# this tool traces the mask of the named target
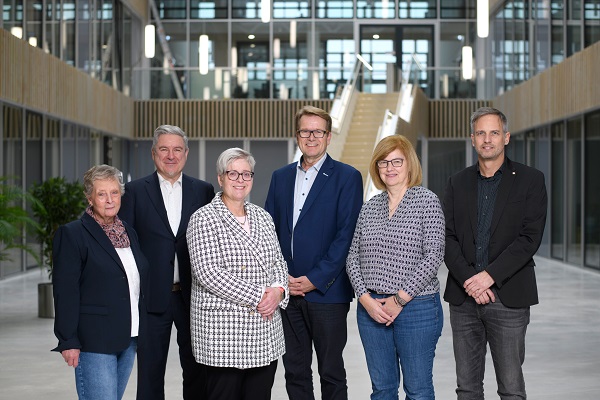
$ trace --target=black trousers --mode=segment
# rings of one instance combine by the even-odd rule
[[[170,305],[166,312],[161,314],[147,313],[144,317],[144,327],[138,341],[138,367],[137,400],[165,400],[164,379],[173,322],[177,330],[177,341],[179,348],[180,363],[183,371],[183,398],[187,400],[204,398],[206,383],[206,374],[205,367],[195,361],[192,353],[190,333],[190,316],[180,291],[172,293]]]
[[[246,369],[216,367],[210,366],[205,366],[207,375],[207,400],[270,400],[277,367],[277,359],[266,366]],[[198,400],[203,399],[198,396]]]
[[[286,310],[282,310],[283,323],[286,345],[286,354],[282,357],[285,369],[286,389],[290,400],[315,400],[312,376],[312,349],[314,345],[317,358],[317,362],[323,400],[344,400],[348,399],[346,375],[342,354],[347,341],[347,316],[349,309],[349,303],[330,304],[314,303],[307,302],[302,296],[292,296]]]

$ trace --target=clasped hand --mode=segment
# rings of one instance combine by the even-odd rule
[[[361,304],[365,309],[374,321],[383,324],[387,326],[391,325],[402,310],[394,301],[393,296],[385,298],[377,299],[372,298],[369,293],[366,293],[361,296],[359,300]]]
[[[305,296],[305,294],[317,288],[312,284],[312,283],[306,276],[302,276],[297,278],[295,278],[289,275],[288,278],[288,283],[290,295],[299,296]]]
[[[277,287],[267,287],[263,296],[261,300],[257,306],[257,310],[261,315],[264,320],[272,320],[274,314],[276,310],[279,305],[281,298],[281,290]]]
[[[466,280],[463,286],[465,290],[468,295],[474,298],[477,304],[487,304],[490,302],[495,302],[495,296],[490,287],[495,283],[494,279],[490,276],[488,272],[483,271]]]

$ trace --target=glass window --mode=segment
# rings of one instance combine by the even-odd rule
[[[361,33],[360,52],[362,56],[373,68],[370,79],[365,78],[363,84],[363,91],[371,93],[387,93],[387,65],[390,64],[396,65],[397,61],[396,55],[397,31],[402,28],[393,26],[379,26],[361,26]],[[402,49],[404,49],[404,42],[402,42]],[[415,44],[413,39],[412,43]]]
[[[231,90],[238,97],[245,96],[249,98],[271,98],[271,92],[273,88],[272,75],[270,68],[270,63],[271,51],[269,40],[269,24],[258,24],[251,22],[240,22],[232,25],[232,44],[235,49],[237,61],[237,69],[232,71],[236,78],[232,77]],[[284,39],[285,35],[282,32],[280,40]],[[224,75],[223,82],[228,78]],[[296,44],[300,45],[300,38]],[[301,24],[298,24],[299,29]]]
[[[509,144],[506,149],[506,153],[508,157],[514,161],[525,164],[527,164],[526,159],[526,148],[525,135],[521,133],[517,134],[511,135]]]
[[[76,142],[77,154],[76,158],[77,166],[77,170],[75,174],[77,180],[82,182],[84,173],[92,166],[90,155],[89,129],[82,127],[77,127],[77,138]]]
[[[564,16],[564,0],[552,0],[550,5],[551,11],[551,18],[554,20],[562,20]],[[547,3],[546,1],[538,1],[534,4],[545,7]]]
[[[436,0],[409,0],[407,1],[399,1],[399,18],[422,19],[432,18],[436,18],[437,15],[436,10]],[[446,0],[443,0],[442,3],[446,3]]]
[[[187,18],[186,11],[186,0],[163,0],[157,3],[159,15],[161,19],[183,19]]]
[[[22,113],[22,109],[5,106],[2,108],[3,116],[3,127],[2,168],[3,176],[8,177],[8,183],[19,186],[21,185],[23,176],[22,165],[22,152],[23,148],[22,143],[23,126]]]
[[[395,18],[395,4],[394,0],[390,1],[380,0],[357,0],[357,18],[377,18],[384,19]]]
[[[21,26],[20,21],[23,21],[23,0],[4,0],[2,9],[3,13],[4,29],[10,30],[9,28],[13,26]]]
[[[317,34],[321,41],[318,50],[318,59],[315,64],[322,68],[324,72],[320,86],[324,86],[323,93],[320,94],[319,98],[334,98],[337,91],[340,90],[350,77],[354,66],[357,61],[355,54],[355,42],[353,38],[353,26],[351,22],[340,22],[335,24],[335,29],[328,23],[322,22],[317,25]]]
[[[546,190],[549,191],[551,174],[550,168],[551,164],[550,147],[550,126],[536,130],[536,153],[534,166],[543,173],[545,178]],[[550,192],[547,192],[548,197],[548,211],[544,233],[538,253],[540,256],[550,257],[550,239],[551,213],[550,209],[551,205]]]
[[[293,48],[290,36],[290,23],[284,22],[277,22],[273,24],[273,35],[274,39],[272,52],[273,62],[273,94],[274,98],[307,98],[306,87],[306,75],[308,55],[306,45],[306,33],[302,34],[303,39],[298,43],[298,33],[296,36],[296,41]],[[301,24],[300,29],[304,30],[309,24]],[[278,45],[279,50],[275,49]]]
[[[210,1],[200,0],[190,0],[190,19],[222,19],[227,18],[228,10],[227,0],[214,0]]]
[[[469,18],[467,19],[472,19],[476,18],[476,0],[440,0],[440,10],[441,18],[462,19]]]
[[[232,18],[251,19],[261,19],[261,1],[249,0],[231,0],[232,12]]]
[[[270,183],[271,173],[280,167],[289,163],[288,158],[288,141],[256,140],[250,141],[250,150],[257,161],[255,172],[254,181],[250,201],[262,207],[265,203]],[[290,119],[294,115],[289,115]]]
[[[600,40],[600,0],[594,0],[585,2],[584,15],[585,24],[584,25],[584,42],[585,48],[595,43]]]
[[[564,162],[564,127],[563,123],[552,124],[551,131],[552,138],[551,147],[552,154],[551,173],[550,211],[551,231],[551,257],[564,261],[564,236],[565,232],[564,225],[565,195]]]
[[[568,13],[567,18],[570,20],[581,20],[582,10],[582,5],[583,1],[581,0],[570,0],[572,1],[567,1]]]
[[[336,19],[349,18],[353,18],[354,14],[354,6],[353,1],[336,0],[318,0],[316,8],[317,18],[327,18]]]
[[[217,78],[216,74],[221,74],[221,69],[217,70],[216,66],[225,67],[228,65],[228,51],[214,52],[216,48],[228,49],[226,22],[208,23],[192,22],[189,27],[190,31],[190,42],[181,41],[181,45],[188,48],[179,52],[189,52],[189,63],[182,59],[180,67],[190,67],[186,74],[182,71],[178,71],[180,78],[182,89],[186,98],[209,99],[216,96],[222,98],[224,97],[222,80],[217,84]],[[204,34],[208,34],[208,74],[202,76],[199,72],[199,37]]]
[[[600,154],[600,112],[596,112],[585,117],[585,166],[584,170],[585,184],[585,265],[591,267],[600,268],[600,195],[600,181],[597,174],[600,169],[600,159],[597,154]]]
[[[567,203],[566,211],[567,215],[567,262],[580,265],[582,262],[582,199],[581,191],[582,178],[582,168],[581,164],[582,154],[582,122],[581,118],[578,118],[567,121],[567,178],[566,183]]]
[[[563,40],[564,30],[563,26],[552,26],[552,39],[551,50],[552,52],[551,57],[551,61],[552,65],[558,64],[564,60],[564,49]],[[546,69],[543,66],[541,70]]]
[[[1,159],[3,176],[7,179],[5,183],[19,187],[23,186],[23,146],[22,142],[23,134],[23,112],[21,109],[4,106],[0,102],[0,112],[2,112],[0,133],[2,131],[2,161]],[[24,262],[23,253],[20,249],[12,249],[9,253],[9,259],[0,261],[0,277],[21,271]]]
[[[466,164],[466,153],[465,155],[466,143],[464,140],[456,140],[452,141],[446,140],[428,140],[428,188],[434,192],[443,203],[445,188],[449,177],[455,173],[465,168]]]
[[[61,176],[65,177],[67,181],[74,181],[78,179],[76,164],[76,157],[77,151],[76,146],[77,126],[72,124],[64,123],[63,125],[62,140],[62,146],[61,159],[62,163],[61,170]]]
[[[579,26],[571,25],[567,25],[567,57],[569,57],[577,52],[582,50],[582,40],[581,36],[582,28]]]
[[[311,10],[312,0],[299,1],[295,0],[273,0],[273,18],[276,19],[290,19],[311,18]]]

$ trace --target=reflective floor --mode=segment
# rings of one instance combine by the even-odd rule
[[[540,297],[540,304],[532,308],[530,325],[528,330],[526,359],[524,367],[529,399],[558,400],[600,400],[600,273],[539,258],[537,269]],[[45,280],[45,275],[36,270],[23,275],[0,281],[0,399],[43,400],[76,399],[73,371],[62,360],[59,354],[50,352],[57,342],[53,334],[53,320],[37,318],[37,284]],[[356,326],[355,307],[354,302],[348,319],[349,337],[345,354],[350,400],[369,399],[370,383]],[[445,326],[437,348],[434,372],[436,399],[447,400],[455,398],[454,362],[447,306],[444,302]],[[167,368],[166,399],[181,399],[181,374],[176,351],[171,351]],[[498,398],[491,361],[488,355],[485,389],[488,399]],[[280,363],[273,391],[273,399],[286,399],[282,367]],[[126,400],[135,399],[135,368],[125,395]],[[446,269],[443,265],[439,274],[443,287],[446,279]],[[177,348],[173,334],[171,349]],[[319,385],[315,381],[316,391]]]

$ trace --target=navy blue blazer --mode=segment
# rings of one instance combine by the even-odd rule
[[[357,220],[363,201],[362,178],[360,172],[350,166],[334,160],[328,154],[306,199],[295,228],[293,230],[293,208],[297,163],[290,164],[273,172],[265,207],[273,218],[281,249],[288,266],[289,274],[294,277],[306,276],[316,288],[305,296],[306,301],[318,303],[343,303],[352,301],[354,293],[345,270],[346,258],[351,244]],[[294,249],[292,258],[292,233]]]
[[[514,162],[506,158],[502,168],[502,177],[495,203],[491,226],[491,233],[489,245],[489,263],[486,270],[496,282],[492,287],[496,288],[501,302],[507,307],[525,307],[538,303],[538,298],[533,257],[541,243],[545,225],[547,206],[547,197],[544,176],[539,170]],[[475,269],[476,259],[475,239],[477,234],[478,213],[478,171],[476,163],[449,178],[444,197],[444,211],[446,219],[446,240],[445,263],[450,272],[443,298],[451,304],[460,306],[465,300],[467,295],[463,287],[464,282],[477,273]]]
[[[55,313],[54,332],[59,341],[54,351],[77,349],[82,351],[108,354],[120,352],[129,346],[131,337],[131,310],[128,281],[124,267],[111,241],[97,222],[85,212],[81,219],[62,226],[56,232],[53,242],[53,273],[52,277]],[[143,289],[148,267],[147,261],[141,251],[136,233],[131,227],[124,223],[131,245],[132,250],[140,276],[140,310],[143,306]],[[140,313],[140,332],[143,324],[142,312]]]
[[[172,231],[169,222],[161,191],[157,171],[152,174],[126,184],[119,216],[133,227],[138,234],[142,251],[149,261],[150,267],[145,304],[148,312],[157,313],[165,312],[170,302],[173,280],[175,254],[177,254],[181,287],[184,300],[188,307],[191,293],[191,274],[189,254],[186,238],[186,231],[190,217],[196,210],[210,202],[214,196],[214,189],[211,184],[185,175],[182,176],[182,210],[180,223],[176,236]]]

